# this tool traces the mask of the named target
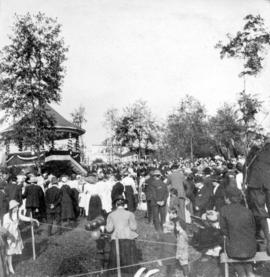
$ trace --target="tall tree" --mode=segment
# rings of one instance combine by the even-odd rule
[[[214,141],[215,141],[218,152],[227,158],[230,158],[231,154],[235,156],[242,154],[244,150],[242,146],[242,138],[243,126],[241,122],[239,121],[239,117],[237,107],[224,103],[224,105],[217,110],[216,114],[209,119],[209,123],[211,127],[211,132],[213,136]]]
[[[131,105],[124,108],[122,115],[119,115],[117,110],[111,108],[105,115],[107,120],[106,125],[112,129],[114,143],[123,147],[127,147],[129,150],[134,151],[138,153],[139,158],[141,157],[143,152],[147,152],[152,151],[156,148],[158,125],[145,101],[138,100]]]
[[[56,103],[60,102],[60,94],[65,70],[63,63],[66,59],[66,55],[67,49],[61,36],[61,27],[56,20],[48,17],[41,13],[34,15],[27,14],[22,16],[16,15],[12,30],[12,34],[9,37],[10,43],[1,50],[0,57],[0,103],[6,114],[10,118],[19,123],[14,125],[14,130],[12,137],[15,141],[23,143],[32,147],[38,156],[37,166],[40,168],[40,150],[43,145],[51,140],[53,133],[54,119],[49,116],[46,111],[46,104]]]
[[[261,106],[261,103],[255,95],[247,92],[246,85],[246,76],[256,76],[263,68],[263,61],[264,59],[270,44],[270,33],[268,29],[265,25],[264,19],[259,15],[254,16],[250,14],[244,18],[244,25],[242,30],[238,31],[235,36],[229,34],[227,35],[228,41],[224,43],[220,41],[216,46],[220,51],[221,58],[227,57],[237,58],[243,60],[243,69],[238,76],[243,77],[244,84],[243,89],[239,96],[238,103],[240,115],[240,120],[243,125],[243,133],[245,149],[245,155],[249,150],[251,141],[257,136],[257,132],[260,126],[256,125],[255,116],[260,110]]]
[[[205,109],[203,105],[196,99],[190,95],[186,95],[181,101],[179,105],[172,114],[169,115],[167,122],[166,139],[168,145],[175,157],[173,158],[184,157],[190,157],[192,161],[195,156],[206,156],[211,154],[211,140],[208,135],[207,121],[207,117]]]
[[[243,127],[243,132],[242,132],[244,147],[244,153],[247,157],[247,155],[253,143],[257,143],[255,142],[258,141],[262,138],[261,132],[262,134],[262,127],[258,124],[256,120],[256,116],[260,111],[262,106],[262,102],[259,100],[257,96],[243,91],[239,94],[238,101],[239,119]]]
[[[243,76],[245,81],[246,75],[256,75],[262,70],[263,66],[263,62],[266,52],[266,51],[270,44],[270,35],[269,31],[265,26],[264,19],[259,15],[254,16],[250,14],[244,18],[244,25],[242,30],[238,31],[235,36],[230,35],[232,34],[227,34],[228,42],[224,43],[220,40],[216,46],[220,50],[220,54],[221,58],[228,57],[237,58],[243,60],[243,68],[239,75],[241,77]]]

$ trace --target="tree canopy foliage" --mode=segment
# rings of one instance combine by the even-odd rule
[[[61,25],[57,23],[56,19],[48,17],[41,13],[34,15],[28,13],[25,15],[16,15],[14,23],[12,27],[12,33],[9,37],[10,43],[3,48],[0,54],[0,103],[6,114],[10,118],[19,123],[15,124],[12,139],[19,141],[23,141],[25,145],[31,145],[35,151],[39,152],[41,146],[46,142],[50,141],[52,135],[54,123],[54,119],[50,117],[46,111],[46,104],[55,103],[59,103],[61,98],[61,87],[65,73],[65,69],[63,63],[66,59],[66,55],[67,49],[61,36]]]
[[[208,130],[207,125],[207,117],[205,107],[196,99],[190,95],[186,95],[180,102],[173,112],[168,116],[166,132],[166,141],[171,153],[173,153],[175,157],[180,156],[189,157],[193,160],[193,156],[205,156],[209,155],[211,151],[210,140],[207,134]]]
[[[134,151],[141,155],[142,150],[144,152],[151,151],[155,149],[157,141],[157,134],[159,127],[150,110],[146,103],[146,102],[138,100],[131,105],[124,108],[122,114],[120,115],[118,109],[111,109],[106,112],[105,117],[105,125],[111,130],[113,143],[119,146],[128,148],[130,151]]]
[[[242,140],[242,134],[243,128],[241,122],[239,122],[237,114],[237,109],[236,105],[229,105],[228,103],[224,103],[223,106],[218,109],[215,115],[209,118],[209,131],[212,135],[213,141],[215,142],[215,146],[218,153],[227,158],[230,158],[232,155],[236,156],[243,153]]]
[[[264,19],[259,15],[254,16],[250,14],[244,18],[244,25],[242,30],[238,31],[235,36],[230,35],[232,34],[227,34],[228,42],[223,43],[221,41],[215,46],[220,49],[220,54],[221,58],[228,57],[238,58],[243,60],[243,69],[240,74],[240,76],[251,75],[256,75],[262,70],[263,66],[262,64],[267,48],[270,44],[270,34],[269,30],[265,26]]]
[[[74,112],[71,113],[72,120],[73,124],[74,124],[80,128],[84,127],[83,126],[87,121],[85,115],[86,114],[85,107],[81,105],[76,109],[75,108]]]
[[[250,146],[258,136],[259,130],[255,125],[255,116],[260,110],[261,103],[256,95],[240,93],[236,102],[232,104],[225,103],[217,109],[216,113],[210,116],[199,100],[189,95],[185,95],[174,109],[168,116],[165,124],[158,123],[154,120],[151,112],[144,102],[139,101],[124,109],[121,115],[117,109],[110,109],[105,113],[106,126],[111,130],[113,135],[110,139],[110,143],[120,147],[127,147],[132,151],[139,151],[139,147],[154,150],[156,156],[162,159],[176,159],[180,157],[191,158],[221,155],[227,159],[240,155],[245,154],[246,148],[245,134],[249,131],[248,142]],[[253,124],[250,123],[253,118]]]

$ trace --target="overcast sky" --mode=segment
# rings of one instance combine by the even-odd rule
[[[243,81],[237,76],[241,69],[241,64],[233,59],[220,60],[218,51],[213,46],[220,40],[225,39],[226,33],[234,33],[243,26],[243,17],[248,14],[260,14],[265,18],[266,24],[270,27],[270,1],[260,0],[107,0],[0,0],[0,49],[8,42],[7,36],[11,31],[10,27],[14,19],[14,13],[23,14],[27,12],[34,13],[40,11],[51,17],[57,17],[62,26],[62,33],[66,43],[69,47],[68,59],[66,63],[67,71],[62,92],[62,101],[60,106],[54,106],[65,118],[70,119],[70,113],[81,105],[85,106],[86,110],[87,123],[85,127],[87,131],[85,138],[87,145],[98,144],[104,140],[106,132],[102,124],[105,111],[112,107],[121,108],[139,99],[146,100],[154,113],[159,118],[164,120],[185,94],[191,94],[200,100],[212,115],[222,103],[235,101],[237,93],[243,89]],[[264,69],[258,77],[247,80],[247,90],[258,94],[263,99],[268,100],[270,89],[270,52],[264,63]]]

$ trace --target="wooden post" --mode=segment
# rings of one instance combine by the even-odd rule
[[[229,266],[228,261],[227,257],[228,258],[226,250],[226,238],[224,235],[224,252],[226,257],[226,261],[224,263],[225,277],[229,277]]]
[[[32,242],[33,258],[33,260],[36,260],[36,254],[35,247],[35,243],[34,230],[33,223],[32,219],[33,219],[32,215],[32,211],[30,212],[31,224],[31,228]]]
[[[117,270],[117,276],[120,277],[121,277],[121,273],[120,262],[120,254],[119,243],[119,239],[117,239],[115,240],[116,248],[116,254]]]

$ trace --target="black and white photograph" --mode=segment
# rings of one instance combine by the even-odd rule
[[[270,0],[0,0],[0,277],[261,277],[270,277]]]

